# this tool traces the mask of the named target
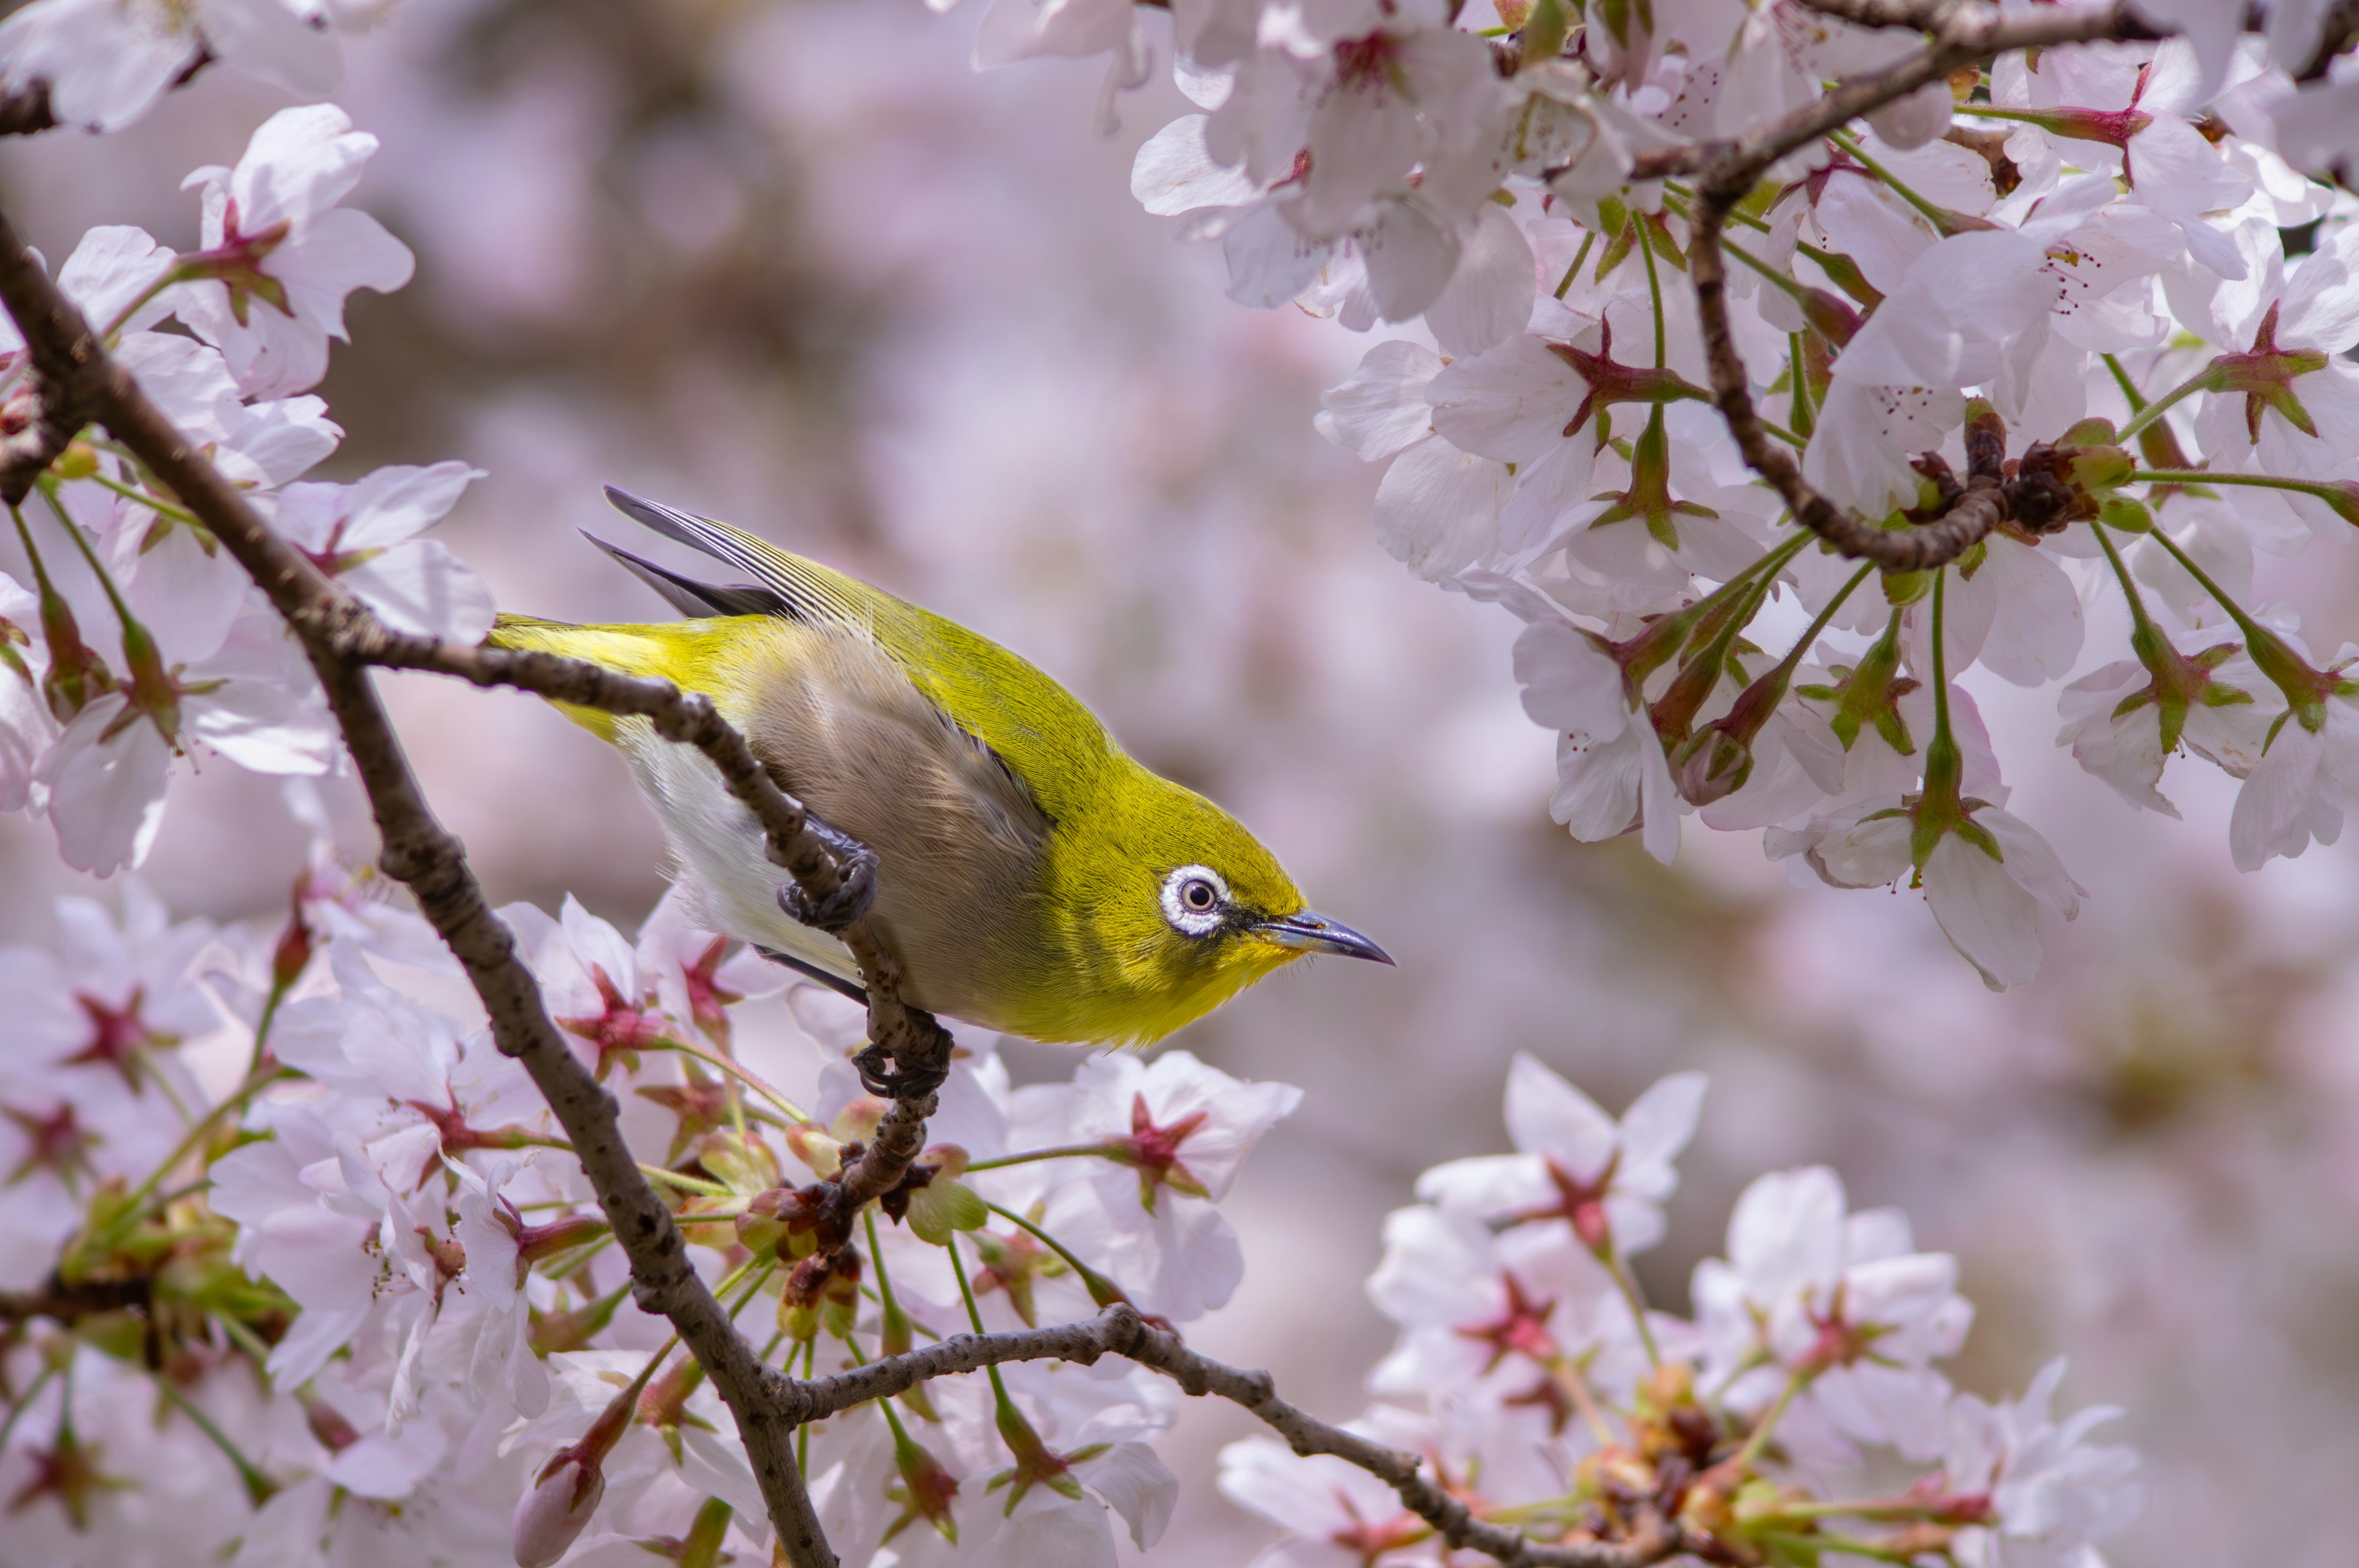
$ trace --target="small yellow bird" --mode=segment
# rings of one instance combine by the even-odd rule
[[[746,585],[701,584],[592,538],[690,620],[656,625],[575,625],[504,614],[490,642],[571,655],[709,695],[785,788],[876,853],[873,913],[907,970],[903,994],[914,1006],[1046,1043],[1146,1044],[1167,1035],[1285,964],[1313,952],[1393,962],[1372,940],[1309,909],[1278,860],[1227,812],[1128,757],[1083,704],[1034,665],[962,626],[741,531],[609,488],[608,498],[624,514],[749,576]],[[759,826],[699,752],[659,740],[647,721],[568,708],[568,715],[620,748],[665,826],[679,872],[712,925],[857,998],[856,966],[839,940],[795,916],[799,895],[766,858]]]

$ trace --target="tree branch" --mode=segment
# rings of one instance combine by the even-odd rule
[[[1549,1545],[1476,1517],[1468,1505],[1426,1474],[1420,1459],[1318,1420],[1277,1396],[1268,1372],[1236,1368],[1190,1350],[1177,1334],[1152,1326],[1128,1303],[1116,1303],[1090,1323],[984,1336],[959,1335],[925,1347],[797,1385],[798,1420],[813,1421],[870,1400],[892,1397],[930,1379],[1020,1361],[1055,1359],[1088,1365],[1111,1353],[1169,1376],[1189,1395],[1226,1399],[1264,1422],[1299,1455],[1333,1455],[1382,1479],[1452,1547],[1478,1550],[1508,1568],[1642,1568],[1685,1548],[1679,1530],[1657,1518],[1625,1541],[1579,1540]]]
[[[462,964],[484,1005],[498,1048],[524,1065],[564,1129],[631,1263],[635,1298],[642,1308],[670,1319],[734,1414],[776,1527],[798,1568],[834,1568],[792,1454],[792,1423],[782,1417],[788,1379],[758,1358],[690,1263],[682,1237],[622,1138],[614,1097],[592,1077],[552,1022],[532,974],[516,957],[512,932],[492,913],[457,841],[433,817],[355,648],[391,634],[300,552],[278,536],[104,352],[81,312],[32,258],[5,213],[0,213],[0,295],[26,341],[44,391],[65,413],[101,421],[195,514],[256,582],[304,645],[367,793],[380,831],[384,870],[409,887],[422,913]]]
[[[1891,530],[1839,506],[1803,478],[1799,462],[1763,428],[1753,400],[1749,373],[1734,343],[1726,305],[1726,277],[1720,239],[1726,219],[1774,162],[1852,120],[1966,65],[2014,49],[2094,40],[2151,38],[2156,32],[2120,2],[2103,9],[2047,8],[2003,15],[1994,8],[1933,0],[1808,0],[1828,15],[1903,17],[1935,33],[1927,48],[1885,70],[1843,81],[1816,103],[1754,135],[1693,149],[1701,177],[1690,224],[1689,262],[1715,404],[1747,463],[1781,495],[1798,521],[1845,555],[1896,571],[1928,570],[1957,558],[2007,519],[2003,495],[1984,487],[1968,492],[1940,517],[1923,526]]]

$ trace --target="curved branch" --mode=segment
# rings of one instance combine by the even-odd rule
[[[782,1417],[788,1379],[762,1362],[690,1263],[683,1238],[622,1138],[614,1097],[593,1078],[552,1022],[534,977],[516,955],[513,935],[491,910],[457,840],[433,817],[356,648],[393,635],[269,525],[106,354],[82,315],[32,257],[5,213],[0,213],[0,296],[26,341],[45,395],[71,415],[101,422],[181,500],[257,584],[302,643],[373,806],[386,872],[410,888],[420,910],[464,968],[484,1007],[498,1049],[524,1065],[563,1127],[630,1261],[637,1304],[673,1322],[734,1412],[775,1523],[799,1568],[834,1568],[792,1454],[792,1424]]]
[[[1940,518],[1921,526],[1892,530],[1838,506],[1803,477],[1798,460],[1769,436],[1758,418],[1748,373],[1730,328],[1721,235],[1729,215],[1773,163],[1858,116],[1984,58],[2018,49],[2102,39],[2147,38],[2157,35],[2121,1],[2104,9],[2048,8],[2003,16],[1995,9],[1901,0],[1810,0],[1815,8],[1841,16],[1889,16],[1935,32],[1933,43],[1882,71],[1847,80],[1809,107],[1751,136],[1695,150],[1700,178],[1690,225],[1689,261],[1714,401],[1746,462],[1780,494],[1798,521],[1843,554],[1896,571],[1927,570],[1953,560],[1988,535],[2008,516],[2002,494],[1985,487],[1968,492]]]
[[[1223,1398],[1263,1421],[1299,1455],[1332,1455],[1375,1476],[1395,1489],[1404,1507],[1425,1520],[1450,1546],[1482,1552],[1507,1568],[1643,1568],[1685,1548],[1678,1528],[1654,1519],[1626,1540],[1545,1543],[1477,1517],[1465,1502],[1426,1474],[1421,1459],[1321,1421],[1279,1397],[1268,1372],[1236,1368],[1191,1350],[1178,1335],[1147,1324],[1133,1305],[1117,1303],[1090,1323],[984,1336],[959,1335],[925,1347],[798,1385],[798,1419],[814,1421],[868,1400],[892,1397],[930,1379],[1018,1361],[1054,1359],[1091,1365],[1106,1354],[1118,1355],[1169,1377],[1190,1396]]]

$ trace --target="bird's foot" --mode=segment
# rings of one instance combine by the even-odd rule
[[[851,1058],[864,1089],[870,1094],[890,1100],[916,1099],[937,1092],[950,1075],[946,1059],[940,1065],[906,1064],[880,1046],[872,1044]]]
[[[877,858],[874,850],[856,839],[811,816],[807,823],[810,830],[821,838],[836,860],[842,876],[836,891],[823,898],[814,899],[795,881],[780,884],[777,897],[783,911],[800,923],[831,934],[838,934],[867,912],[875,897]]]

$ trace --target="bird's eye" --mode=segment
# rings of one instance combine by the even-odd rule
[[[1168,923],[1186,935],[1205,936],[1218,928],[1223,919],[1230,892],[1223,877],[1209,868],[1198,864],[1177,868],[1165,878],[1160,893],[1162,911]]]

